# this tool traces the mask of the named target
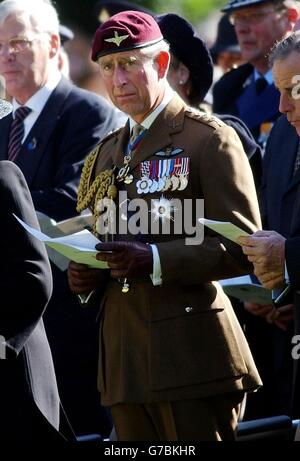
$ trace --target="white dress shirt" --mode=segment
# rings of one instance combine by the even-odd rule
[[[22,144],[45,106],[48,100],[55,88],[56,88],[62,77],[61,73],[57,69],[57,72],[53,72],[51,76],[48,80],[46,84],[41,88],[32,96],[28,100],[25,105],[31,109],[30,113],[24,120],[24,135],[22,140]],[[20,106],[20,105],[14,98],[12,102],[13,108],[13,117],[15,112]]]

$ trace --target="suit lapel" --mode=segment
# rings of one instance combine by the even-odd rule
[[[290,155],[286,158],[282,159],[282,163],[281,166],[285,164],[286,162],[286,168],[288,168],[289,174],[288,178],[289,180],[286,185],[286,190],[285,194],[287,194],[295,187],[297,187],[300,181],[300,170],[299,168],[294,176],[292,176],[296,157],[298,149],[299,140],[299,136],[292,136],[289,145],[288,150],[284,149],[281,149],[281,152],[286,155],[286,152],[293,152],[294,154],[295,155]],[[290,128],[294,130],[293,126]]]
[[[0,127],[1,132],[0,141],[0,160],[5,160],[7,159],[8,149],[8,144],[10,128],[13,118],[12,119],[12,114],[9,114],[1,120]]]
[[[53,92],[47,102],[41,113],[28,134],[23,144],[19,154],[16,160],[16,164],[20,167],[30,187],[37,171],[40,163],[47,148],[52,134],[56,126],[65,102],[65,101],[72,89],[72,85],[63,77]]]

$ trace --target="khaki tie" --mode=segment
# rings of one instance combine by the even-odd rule
[[[144,127],[141,125],[138,124],[134,125],[132,129],[130,138],[129,143],[129,151],[132,152],[136,147],[135,141],[136,141],[140,134],[144,131]]]

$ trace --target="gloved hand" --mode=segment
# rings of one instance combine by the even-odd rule
[[[84,264],[80,264],[73,261],[70,261],[68,269],[68,281],[71,291],[77,294],[87,294],[96,289],[101,287],[104,283],[107,278],[106,271],[101,269],[93,269]]]
[[[150,245],[139,242],[124,242],[120,241],[116,242],[100,243],[96,245],[96,249],[101,252],[96,255],[97,260],[106,261],[111,269],[111,276],[114,278],[127,278],[131,279],[149,276],[153,271],[153,258],[152,249]]]

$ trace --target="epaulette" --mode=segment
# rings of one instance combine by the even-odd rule
[[[226,125],[223,121],[214,116],[198,110],[194,108],[190,107],[188,107],[186,111],[186,116],[195,120],[197,120],[203,123],[211,126],[215,128],[217,128],[222,127]]]
[[[118,128],[111,131],[101,140],[101,145],[106,142],[110,139],[112,138],[120,132],[124,127],[125,126]]]

